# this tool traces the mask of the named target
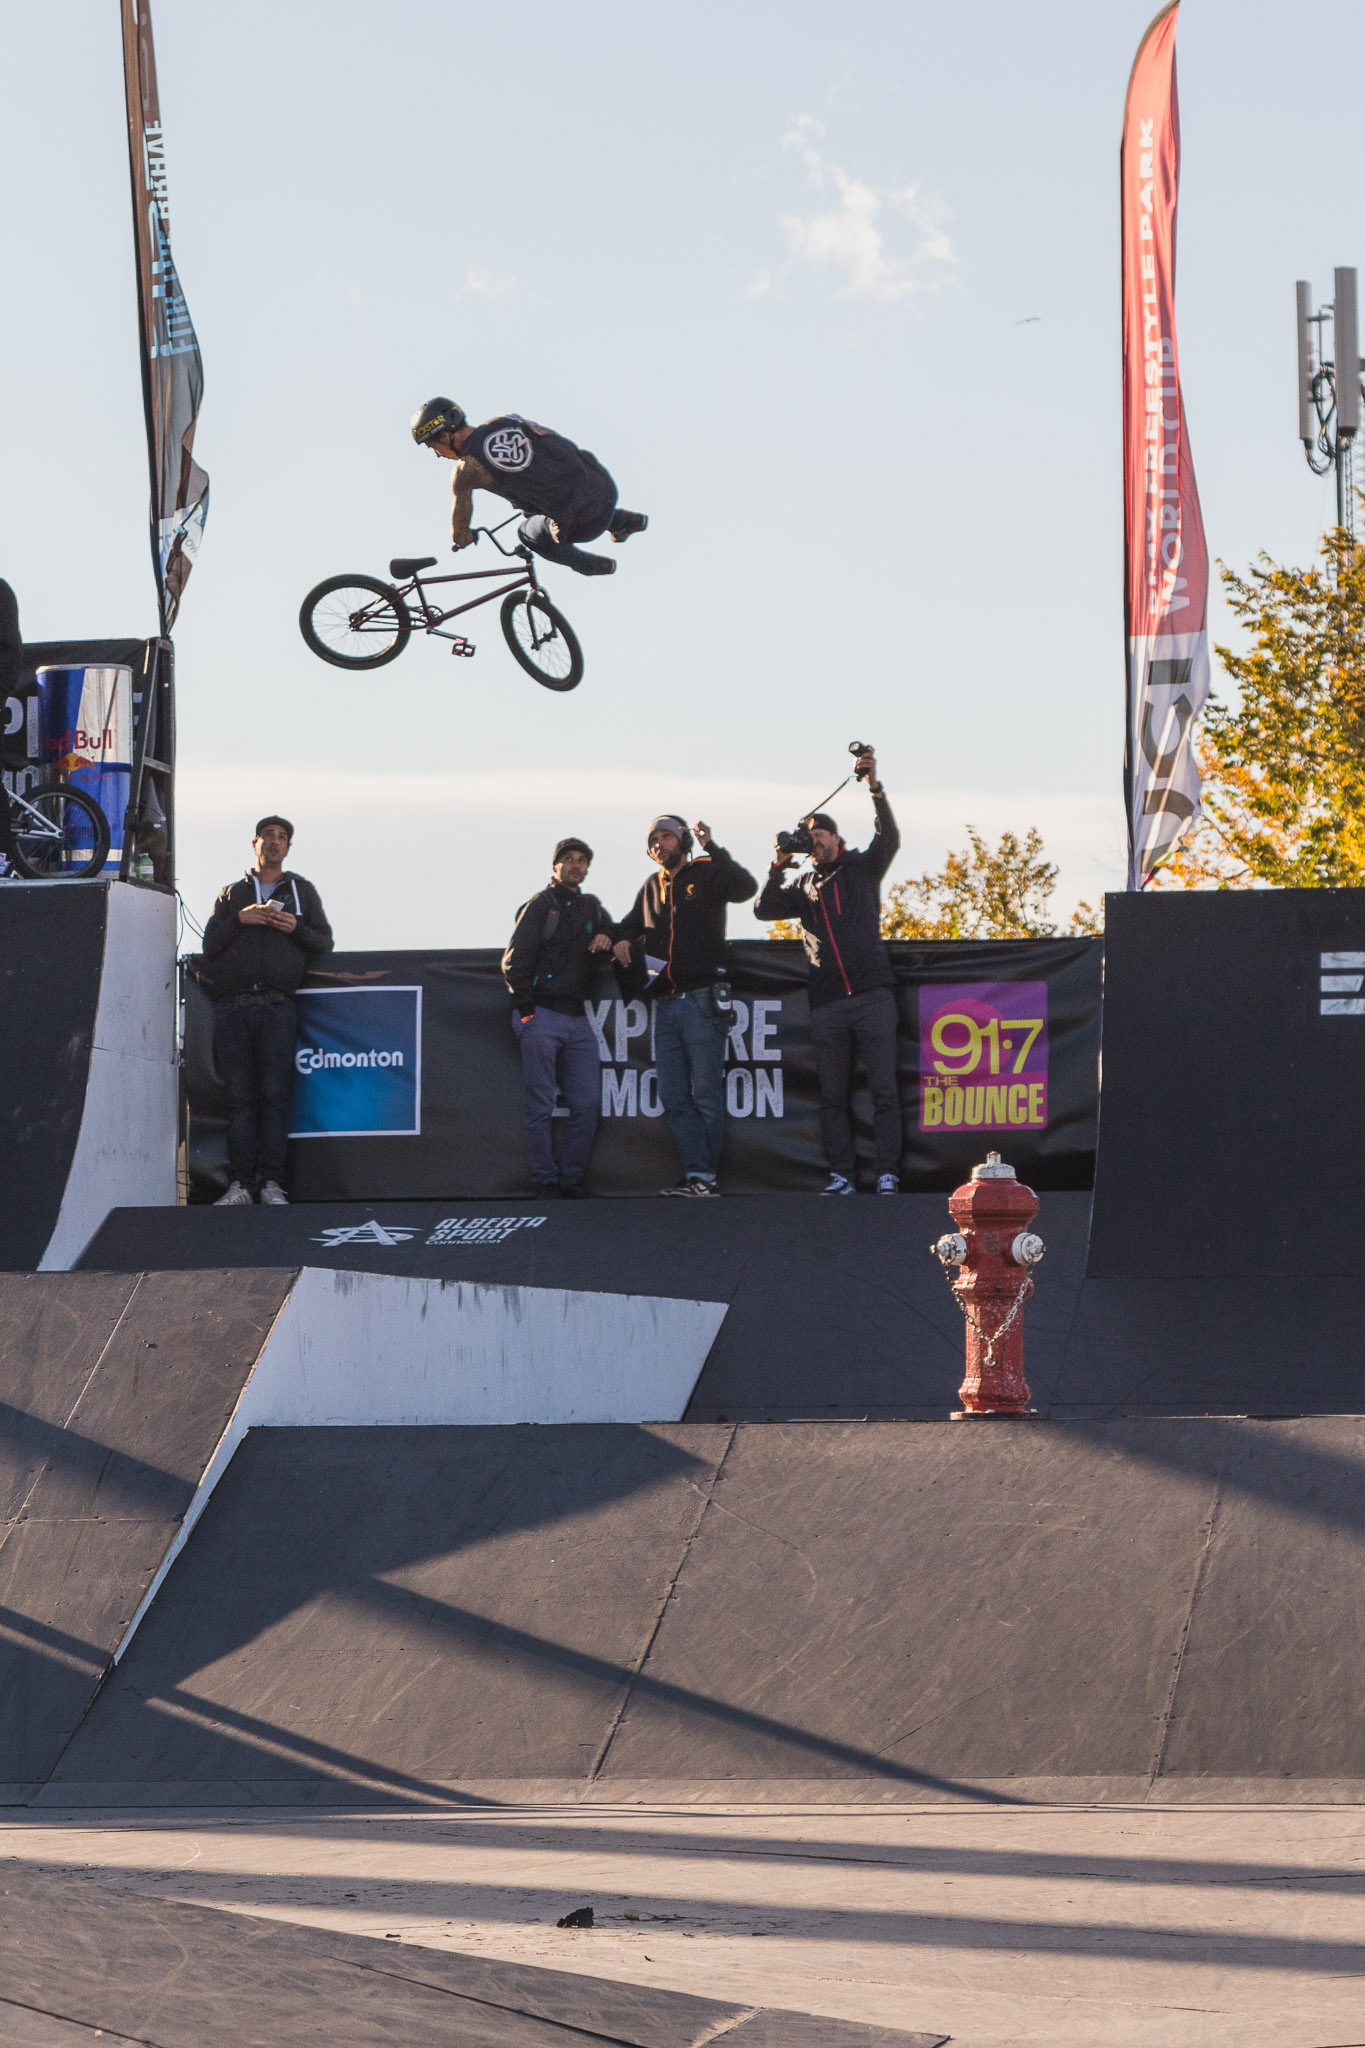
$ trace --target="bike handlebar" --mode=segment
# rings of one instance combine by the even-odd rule
[[[508,525],[512,524],[523,516],[519,511],[515,511],[509,517],[493,528],[483,527],[472,527],[471,532],[475,545],[482,536],[486,535],[500,552],[509,557],[517,552],[515,548],[507,548],[497,539],[497,535]]]

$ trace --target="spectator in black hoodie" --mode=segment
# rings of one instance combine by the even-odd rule
[[[513,1027],[521,1048],[528,1147],[535,1191],[543,1196],[573,1198],[585,1194],[584,1179],[601,1108],[601,1069],[596,1039],[583,1010],[592,956],[608,954],[612,943],[612,922],[598,899],[581,888],[594,854],[584,840],[562,838],[553,850],[551,883],[522,906],[501,966],[513,1003]],[[558,1165],[553,1150],[553,1117],[560,1088],[569,1111]]]
[[[204,934],[205,977],[215,998],[214,1055],[229,1098],[229,1188],[218,1205],[250,1204],[257,1187],[262,1205],[286,1205],[282,1184],[294,1070],[296,1015],[294,995],[306,971],[333,947],[333,936],[316,889],[309,881],[284,869],[294,834],[290,821],[271,815],[258,821],[253,842],[255,865],[220,892]]]
[[[880,934],[880,885],[900,845],[899,831],[877,774],[875,755],[870,748],[859,755],[856,773],[867,780],[877,818],[873,842],[866,850],[847,849],[832,816],[816,812],[804,820],[813,840],[812,868],[793,884],[784,884],[783,872],[797,857],[776,847],[768,879],[754,909],[759,920],[799,919],[810,966],[809,1003],[819,1082],[822,1141],[831,1175],[821,1194],[853,1195],[856,1160],[849,1106],[855,1054],[861,1059],[872,1098],[877,1193],[898,1193],[903,1124],[898,1084],[897,1009],[890,956]]]
[[[724,1060],[726,1039],[731,1025],[724,944],[727,904],[748,901],[756,891],[756,880],[713,841],[709,826],[700,821],[693,827],[702,852],[693,855],[693,833],[679,815],[663,814],[652,822],[646,844],[659,872],[643,885],[630,912],[617,928],[616,960],[624,968],[644,966],[656,1004],[654,1036],[659,1096],[680,1154],[684,1176],[661,1194],[714,1197],[725,1132]]]

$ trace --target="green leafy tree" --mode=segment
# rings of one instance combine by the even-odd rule
[[[1043,838],[1036,828],[1030,828],[1022,842],[1013,832],[1005,831],[994,849],[973,826],[967,825],[968,847],[948,854],[942,870],[894,885],[882,909],[882,936],[897,939],[955,939],[1054,936],[1058,930],[1049,910],[1059,870],[1045,858]],[[1100,914],[1082,902],[1073,915],[1069,929],[1079,934],[1101,929]]]
[[[1202,818],[1158,873],[1153,885],[1204,888],[1365,886],[1365,554],[1341,531],[1326,536],[1320,566],[1308,569],[1281,568],[1263,554],[1244,577],[1220,564],[1230,607],[1249,633],[1247,652],[1215,648],[1223,671],[1238,692],[1235,704],[1211,694],[1195,744],[1203,785]]]

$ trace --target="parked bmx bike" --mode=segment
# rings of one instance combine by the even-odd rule
[[[496,536],[522,514],[516,513],[494,528],[473,528],[475,541],[486,535],[501,554],[520,565],[516,570],[465,571],[430,578],[422,573],[436,566],[437,558],[394,558],[389,565],[392,584],[361,574],[335,576],[319,584],[304,598],[299,625],[307,646],[324,661],[349,670],[373,670],[397,658],[415,631],[451,641],[453,655],[473,657],[476,646],[459,633],[444,630],[447,621],[501,597],[500,623],[508,646],[521,667],[546,688],[565,692],[578,686],[584,671],[582,651],[571,626],[540,586],[532,553],[523,545],[504,546]],[[427,594],[435,585],[502,578],[498,586],[445,610]]]
[[[11,793],[10,802],[13,852],[10,865],[25,879],[71,879],[98,878],[104,869],[111,842],[110,824],[101,806],[84,791],[59,782],[49,782],[25,794]]]

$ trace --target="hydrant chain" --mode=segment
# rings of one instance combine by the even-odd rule
[[[988,1338],[967,1302],[958,1292],[956,1285],[950,1277],[948,1284],[968,1324],[984,1346],[983,1365],[993,1367],[995,1363],[995,1347],[1012,1327],[1020,1312],[1031,1285],[1030,1277],[1026,1274],[1010,1309],[993,1334]]]

